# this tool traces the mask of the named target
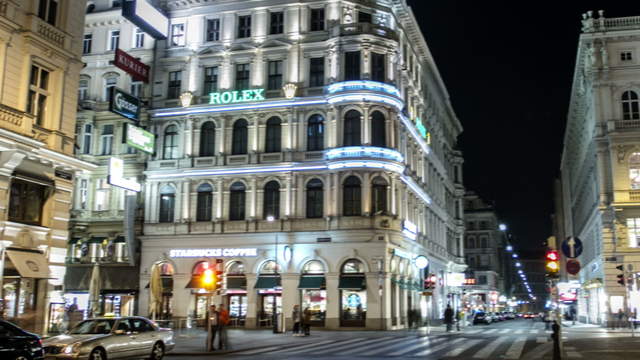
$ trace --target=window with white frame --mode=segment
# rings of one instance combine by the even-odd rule
[[[218,87],[218,77],[219,69],[217,65],[212,67],[205,67],[204,72],[204,80],[203,95],[209,94],[209,93],[217,91]]]
[[[629,170],[630,188],[633,190],[640,190],[640,153],[635,152],[630,155],[629,160]]]
[[[624,92],[621,97],[623,116],[623,120],[636,120],[640,119],[640,100],[638,94],[634,91],[629,90]]]
[[[172,71],[174,72],[169,72],[169,76],[167,96],[168,99],[175,99],[179,98],[181,89],[181,77],[182,71]]]
[[[92,34],[84,34],[83,41],[83,54],[87,54],[91,53],[92,43]]]
[[[633,59],[632,51],[630,50],[625,50],[620,52],[620,60],[624,62],[628,61],[632,61]]]
[[[88,192],[88,179],[81,179],[80,182],[79,198],[80,198],[79,204],[79,208],[83,210],[87,210]]]
[[[639,247],[640,227],[640,218],[628,218],[627,221],[627,225],[629,241],[629,247]]]
[[[105,101],[109,101],[111,99],[112,89],[114,87],[117,85],[118,77],[116,74],[111,74],[113,75],[110,75],[104,79],[104,90],[105,88],[104,99]]]
[[[115,51],[119,46],[120,30],[113,30],[109,32],[109,46],[108,50],[111,51]]]
[[[144,47],[145,33],[140,28],[136,28],[134,35],[134,48],[142,48]]]
[[[96,179],[96,186],[94,204],[94,211],[103,211],[109,209],[109,201],[110,185],[107,184],[106,179]]]
[[[82,153],[85,154],[89,154],[91,153],[92,141],[92,132],[93,128],[92,124],[85,124],[83,128],[83,134]]]
[[[37,125],[44,125],[47,107],[47,100],[50,94],[48,90],[49,80],[49,71],[37,65],[32,65],[31,67],[29,89],[27,103],[27,109],[29,113],[35,116]]]
[[[80,102],[85,100],[88,99],[89,82],[89,78],[81,78],[79,82],[78,93],[78,101]]]
[[[103,126],[102,130],[101,139],[101,155],[112,155],[113,139],[113,133],[114,127],[111,123]]]
[[[130,93],[134,96],[139,98],[142,97],[143,82],[139,81],[133,81],[135,82],[131,82],[130,89]]]
[[[171,45],[174,46],[184,46],[185,44],[185,25],[183,24],[173,24],[171,27]]]

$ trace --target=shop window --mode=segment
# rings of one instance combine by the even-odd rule
[[[163,159],[176,159],[178,156],[178,131],[176,125],[170,125],[165,129],[163,147]]]
[[[232,143],[232,155],[242,155],[247,154],[248,146],[248,131],[247,129],[248,125],[246,119],[240,119],[235,122],[233,126]]]
[[[280,272],[280,268],[279,265],[277,265],[275,261],[271,260],[264,262],[260,269],[259,273],[262,274],[275,274]]]
[[[339,284],[341,308],[340,321],[340,325],[345,327],[352,326],[365,326],[367,306],[366,279],[364,275],[364,266],[361,261],[354,259],[349,259],[342,266]]]
[[[303,274],[323,274],[325,273],[325,269],[323,263],[317,260],[311,260],[306,263],[303,268],[302,271]]]
[[[388,212],[387,205],[387,191],[388,185],[385,179],[380,177],[376,177],[372,182],[372,190],[371,188],[372,200],[371,202],[372,206],[371,210],[372,214],[380,214]]]
[[[302,307],[302,311],[308,310],[310,313],[310,319],[311,325],[318,326],[324,326],[324,322],[326,317],[326,306],[327,304],[325,270],[324,266],[320,261],[312,260],[303,265],[302,274],[298,287],[301,291]]]
[[[319,218],[323,217],[323,184],[321,180],[317,179],[312,179],[307,183],[306,190],[306,218]]]
[[[357,216],[361,215],[362,210],[361,205],[361,183],[359,179],[355,176],[350,176],[344,181],[343,186],[343,216]]]
[[[316,114],[310,117],[308,121],[307,134],[307,151],[318,151],[323,150],[324,146],[324,119],[322,115]]]
[[[205,183],[200,185],[197,189],[197,200],[196,221],[211,221],[212,217],[212,209],[213,191],[213,187],[209,184]]]
[[[265,152],[270,153],[281,152],[281,122],[280,118],[276,117],[272,117],[267,120],[266,127],[266,135]]]
[[[174,220],[175,194],[175,190],[170,186],[166,185],[161,189],[160,200],[159,218],[159,222],[164,223],[173,222]]]
[[[280,211],[279,212],[280,202],[280,186],[277,181],[270,181],[265,185],[264,190],[264,194],[263,215],[265,219],[272,217],[278,220]]]
[[[205,156],[214,156],[215,152],[215,124],[211,121],[207,121],[202,125],[200,135],[200,150],[199,155],[204,157]]]
[[[19,180],[14,178],[11,182],[11,186],[9,206],[9,221],[35,225],[41,225],[42,221],[42,211],[46,200],[45,196],[46,190],[46,186],[36,183]]]
[[[345,56],[345,72],[344,79],[345,81],[354,80],[361,80],[361,55],[359,50],[354,52],[346,52],[344,56]]]
[[[374,111],[371,115],[371,145],[378,147],[386,147],[386,133],[385,129],[386,127],[386,121],[384,115],[378,111]]]
[[[362,145],[362,141],[360,135],[360,121],[361,115],[358,111],[354,110],[349,110],[344,116],[344,138],[343,142],[344,146],[358,146]]]
[[[632,91],[625,91],[622,95],[622,100],[623,120],[636,120],[640,119],[640,101],[636,92]]]
[[[230,207],[229,220],[245,220],[245,186],[240,182],[236,182],[231,185],[230,190]]]
[[[245,269],[244,264],[240,261],[235,261],[228,265],[226,273],[228,275],[244,275],[245,273]]]

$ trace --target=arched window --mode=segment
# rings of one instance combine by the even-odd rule
[[[228,275],[243,275],[245,274],[245,270],[244,265],[241,261],[235,261],[228,265],[226,273]]]
[[[632,91],[626,91],[622,94],[622,98],[623,120],[635,120],[640,119],[640,103],[637,92]]]
[[[107,74],[106,74],[104,78],[104,89],[105,91],[104,96],[104,100],[106,101],[110,101],[111,97],[112,88],[116,87],[118,82],[119,75],[116,73],[112,72]]]
[[[199,155],[204,157],[205,156],[215,156],[215,125],[212,121],[208,121],[203,124],[201,128],[200,139],[200,150]]]
[[[270,181],[265,185],[264,190],[264,194],[263,215],[265,219],[270,216],[273,216],[273,218],[278,219],[279,217],[280,193],[280,184],[276,181]]]
[[[634,190],[640,189],[640,153],[636,152],[630,155],[629,160],[629,168],[630,188]]]
[[[246,119],[240,119],[235,122],[233,126],[232,145],[232,155],[240,155],[247,154],[248,142],[248,134],[247,127],[248,125]]]
[[[361,274],[365,272],[364,266],[360,260],[356,259],[348,259],[343,265],[341,271],[342,274]]]
[[[350,110],[345,114],[344,121],[344,137],[343,146],[357,146],[361,145],[361,140],[360,121],[361,115],[358,111],[354,110]]]
[[[281,152],[281,122],[280,118],[276,117],[272,117],[267,120],[266,127],[266,135],[265,152],[268,153]]]
[[[210,184],[204,183],[197,188],[197,202],[196,217],[196,221],[211,221],[212,217],[212,208],[213,192],[213,188]]]
[[[381,147],[386,147],[385,130],[385,118],[382,113],[378,111],[374,111],[371,116],[371,142],[372,146]]]
[[[324,117],[318,114],[316,114],[311,116],[308,120],[307,135],[307,151],[316,151],[323,150],[324,146]]]
[[[361,183],[359,179],[355,176],[350,176],[344,181],[343,186],[343,216],[357,216],[361,215]]]
[[[230,207],[229,220],[245,220],[245,186],[240,182],[236,182],[231,185],[230,190]]]
[[[206,261],[200,261],[195,264],[192,270],[192,275],[200,275],[206,270],[210,268],[210,264]]]
[[[321,180],[317,179],[312,179],[307,183],[306,190],[306,218],[319,218],[323,217],[323,184]]]
[[[161,276],[171,276],[175,274],[175,272],[174,268],[172,264],[167,262],[164,262],[157,265],[158,266],[160,267],[160,272]]]
[[[387,191],[388,185],[385,179],[381,177],[376,177],[372,182],[372,188],[371,190],[372,198],[371,202],[372,206],[371,212],[374,214],[384,213],[388,211],[387,206]]]
[[[163,223],[172,222],[174,221],[175,193],[174,188],[166,184],[160,191],[160,203],[159,222]]]
[[[177,126],[173,125],[169,125],[165,130],[164,136],[164,140],[163,159],[176,159],[178,155],[178,135]]]
[[[325,273],[325,269],[323,263],[317,260],[311,260],[306,263],[303,268],[302,271],[303,274],[323,274]]]
[[[273,274],[278,273],[280,269],[276,262],[272,260],[271,260],[264,262],[260,269],[259,273],[262,274]]]

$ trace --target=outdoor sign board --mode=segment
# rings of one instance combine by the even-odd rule
[[[148,84],[149,80],[150,67],[122,50],[118,48],[115,51],[114,66],[119,68],[131,75],[132,78],[136,81],[142,81]]]
[[[217,92],[209,94],[210,98],[209,104],[214,105],[245,102],[258,101],[265,100],[264,93],[265,89],[246,89],[248,90],[235,91]]]
[[[155,142],[155,135],[141,128],[128,123],[126,133],[126,141],[127,145],[147,153],[151,154],[154,152]]]
[[[583,250],[583,246],[582,241],[578,238],[573,236],[568,238],[562,242],[561,249],[564,255],[568,258],[576,258],[580,256]]]
[[[123,17],[132,22],[132,23],[157,40],[162,40],[167,38],[169,25],[169,21],[167,17],[146,0],[125,0],[123,4],[122,11]]]
[[[140,100],[137,98],[127,93],[120,89],[113,87],[112,90],[111,99],[109,109],[110,111],[138,122],[139,117],[140,105]]]
[[[180,258],[203,257],[257,257],[257,248],[207,248],[205,249],[174,249],[170,250],[169,256],[172,258]]]
[[[135,181],[124,178],[124,162],[122,159],[111,157],[109,160],[109,172],[107,178],[107,183],[111,185],[123,188],[130,191],[139,192],[141,191],[141,185]]]

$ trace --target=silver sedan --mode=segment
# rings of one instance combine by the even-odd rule
[[[158,360],[162,359],[166,352],[172,350],[175,345],[173,333],[170,329],[159,328],[154,322],[142,317],[120,317],[116,318],[96,318],[83,321],[65,334],[49,338],[43,341],[46,359],[100,360],[135,357],[143,357]]]

